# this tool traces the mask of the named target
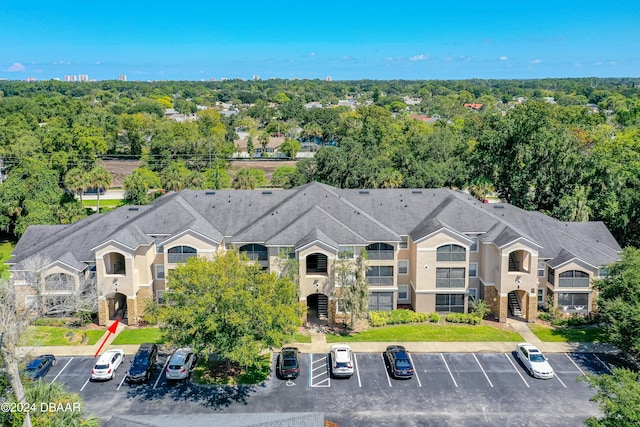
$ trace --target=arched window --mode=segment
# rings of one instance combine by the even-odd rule
[[[168,263],[185,263],[188,258],[195,256],[197,256],[197,251],[195,248],[188,246],[176,246],[168,249]]]
[[[588,273],[583,271],[575,270],[571,270],[559,274],[559,287],[571,287],[588,288],[590,282]]]
[[[126,267],[125,258],[122,254],[115,252],[111,252],[104,255],[103,259],[105,266],[106,274],[126,275]]]
[[[394,258],[394,248],[392,245],[384,243],[374,243],[367,246],[366,249],[370,260],[390,260]]]
[[[49,292],[62,291],[68,292],[70,291],[74,291],[76,286],[76,281],[74,276],[68,274],[62,273],[56,273],[45,276],[45,291]]]
[[[306,256],[306,270],[307,274],[327,274],[327,256],[323,254],[319,253],[314,253]]]
[[[509,253],[509,257],[508,272],[523,272],[527,273],[531,272],[531,257],[529,252],[522,250],[517,250]]]
[[[437,253],[436,257],[437,261],[466,261],[466,249],[460,245],[452,244],[447,244],[437,248]]]
[[[255,261],[268,261],[268,253],[267,249],[264,245],[256,244],[247,244],[239,247],[239,252],[246,254],[249,259]]]

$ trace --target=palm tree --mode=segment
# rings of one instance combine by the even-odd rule
[[[484,202],[489,194],[493,193],[494,189],[492,184],[490,180],[484,176],[474,179],[469,187],[469,193],[479,200]]]
[[[91,187],[96,188],[97,194],[97,212],[100,213],[100,192],[107,189],[111,185],[112,181],[112,175],[102,166],[97,166],[89,172],[89,182]]]
[[[64,181],[66,188],[75,194],[79,195],[80,201],[82,205],[83,199],[82,197],[84,192],[89,188],[89,178],[88,173],[84,170],[80,168],[76,167],[69,170],[66,175]]]

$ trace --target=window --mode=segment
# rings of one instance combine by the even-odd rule
[[[452,244],[444,245],[437,248],[437,255],[436,257],[437,261],[466,261],[466,251],[464,247],[458,245]]]
[[[158,304],[164,304],[165,302],[164,293],[165,295],[165,290],[158,290],[157,292],[156,290],[157,300]]]
[[[156,279],[165,279],[165,274],[164,265],[160,264],[162,265],[156,265]]]
[[[478,250],[478,236],[470,236],[470,238],[472,241],[472,243],[469,249],[470,252],[477,252]]]
[[[38,311],[39,309],[39,296],[29,295],[25,297],[25,304],[27,309],[32,309],[30,310]]]
[[[576,270],[573,270],[565,272],[559,274],[559,287],[589,287],[590,280],[589,279],[589,274],[585,272]]]
[[[353,246],[339,246],[339,259],[348,260],[346,259],[350,260],[355,259],[355,247]]]
[[[604,278],[608,277],[609,273],[609,269],[605,267],[601,267],[598,272],[598,276],[602,278]]]
[[[544,277],[545,275],[545,262],[543,261],[538,261],[538,265],[537,267],[538,273],[538,277]]]
[[[280,258],[287,259],[295,259],[296,257],[295,251],[293,247],[279,247],[278,250],[278,255]]]
[[[393,299],[393,292],[372,292],[369,296],[369,311],[390,311],[394,308]]]
[[[238,252],[246,254],[249,259],[253,261],[268,261],[268,254],[267,249],[264,245],[256,244],[248,244],[240,247]]]
[[[178,246],[168,249],[168,263],[185,263],[188,258],[192,257],[197,256],[197,251],[195,248],[187,246]]]
[[[366,272],[366,278],[369,285],[389,286],[393,285],[393,266],[371,266]]]
[[[538,306],[543,306],[544,304],[544,290],[542,289],[538,289],[537,296],[537,300]]]
[[[547,280],[550,282],[548,283],[554,284],[555,280],[555,270],[549,267],[547,269]]]
[[[588,293],[558,293],[558,307],[564,312],[588,312]]]
[[[441,312],[457,312],[464,313],[464,294],[436,294],[436,311]]]
[[[407,249],[408,247],[408,236],[401,236],[401,241],[399,244],[399,249]]]
[[[469,302],[473,302],[477,301],[477,289],[473,288],[469,288],[468,291],[469,298]]]
[[[470,278],[474,278],[478,277],[478,263],[470,263],[469,266],[469,276]]]
[[[465,268],[436,268],[436,288],[464,288],[465,284]]]
[[[48,292],[63,291],[67,292],[74,291],[76,284],[74,276],[68,274],[62,273],[55,273],[49,275],[45,277],[45,284],[44,289]]]
[[[155,236],[154,239],[156,251],[156,253],[163,253],[164,249],[163,245],[161,244],[162,240],[166,237],[159,237]]]
[[[323,254],[318,253],[314,253],[306,256],[306,274],[327,274],[327,256]]]
[[[401,275],[406,275],[408,274],[409,266],[409,261],[407,260],[399,260],[398,263],[398,274]]]
[[[409,299],[408,292],[408,285],[399,285],[398,288],[398,300],[405,300],[405,301]]]
[[[105,266],[106,274],[121,275],[126,275],[126,270],[125,257],[121,253],[111,252],[104,255],[103,259]]]
[[[88,275],[88,279],[91,280],[95,280],[96,278],[96,266],[95,264],[91,264],[89,267]]]
[[[371,260],[390,260],[394,258],[394,249],[391,245],[384,243],[374,243],[366,247],[370,261]]]

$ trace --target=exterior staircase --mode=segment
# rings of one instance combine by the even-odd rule
[[[317,314],[319,319],[327,319],[328,317],[328,300],[327,296],[323,295],[319,295],[318,298],[318,309]]]
[[[515,293],[511,291],[508,295],[508,304],[509,312],[510,312],[512,316],[520,317],[524,317],[521,309],[520,303]]]

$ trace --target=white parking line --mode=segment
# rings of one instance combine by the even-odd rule
[[[507,358],[513,367],[516,372],[521,378],[527,387],[531,387],[529,385],[516,366],[511,359],[509,355],[510,354],[505,353],[506,358]]]
[[[83,391],[86,386],[89,382],[91,378],[92,377],[89,377],[84,384],[80,390],[81,391]]]
[[[71,357],[69,360],[56,376],[55,376],[51,382],[51,384],[56,381],[61,374],[64,370],[70,363],[73,359],[75,357]]]
[[[122,379],[117,388],[117,390],[119,390],[124,382],[126,378],[126,374],[125,374]]]
[[[611,375],[613,373],[611,369],[608,365],[608,364],[604,362],[595,354],[593,354],[596,359],[608,370]]]
[[[384,371],[388,381],[389,387],[393,387],[392,386],[388,370],[386,364],[385,359],[383,354],[381,354],[382,361],[383,363]]]
[[[477,358],[475,354],[471,353],[478,364],[488,382],[492,388],[494,387],[488,376]]]
[[[357,360],[356,353],[353,353],[355,367],[358,381],[358,384],[360,388],[362,387],[361,382]]]
[[[575,362],[566,352],[565,355],[572,363],[580,372],[582,375],[586,375],[585,373]]]
[[[167,357],[167,359],[160,373],[160,374],[156,380],[152,389],[155,389],[166,369],[166,367],[168,364],[170,360],[170,357]]]
[[[310,387],[330,387],[330,374],[328,371],[327,357],[324,356],[314,361],[312,353],[310,355],[310,363],[311,367],[310,380]],[[317,377],[327,376],[325,379],[314,384],[313,379],[314,381]],[[314,372],[319,370],[322,371],[318,374],[314,375]],[[313,367],[315,363],[317,366]],[[315,362],[321,362],[319,364]]]
[[[557,374],[558,373],[554,374],[554,377],[561,383],[564,388],[568,388],[567,387],[563,381],[561,380]]]
[[[456,388],[458,387],[457,383],[446,361],[443,354],[441,352],[440,354],[442,359],[447,369],[454,384]]]
[[[418,373],[418,369],[417,371],[416,366],[413,361],[410,353],[408,353],[409,358],[413,367],[414,367],[414,373],[418,382],[419,387],[422,387],[422,385],[419,378]]]

